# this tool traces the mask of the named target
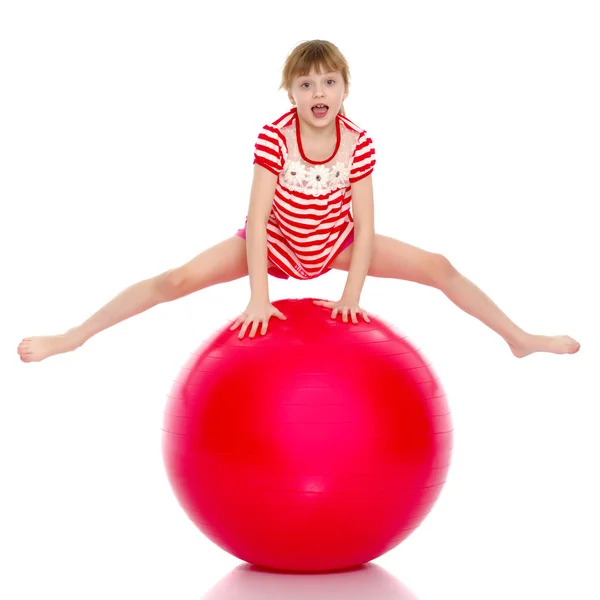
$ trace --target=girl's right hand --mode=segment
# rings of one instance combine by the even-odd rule
[[[230,329],[232,331],[236,329],[241,325],[242,326],[239,335],[239,339],[243,338],[248,328],[252,325],[250,332],[249,337],[254,338],[259,325],[262,324],[261,333],[262,335],[266,334],[269,320],[273,315],[281,320],[285,320],[288,318],[284,315],[268,301],[259,301],[251,299],[246,309],[237,319]]]

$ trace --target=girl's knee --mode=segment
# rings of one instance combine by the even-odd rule
[[[433,284],[437,287],[441,286],[449,279],[455,276],[457,272],[455,268],[449,260],[444,255],[437,253],[432,253],[429,258],[428,271]]]
[[[183,271],[179,268],[175,268],[162,273],[155,278],[157,288],[161,296],[162,297],[167,300],[179,298],[186,293],[184,291],[188,284],[188,279]]]

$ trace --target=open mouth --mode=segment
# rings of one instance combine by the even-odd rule
[[[312,110],[313,114],[318,118],[322,118],[327,114],[329,107],[326,105],[322,104],[318,104],[314,106],[313,105]]]

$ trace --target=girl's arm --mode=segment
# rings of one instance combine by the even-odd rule
[[[360,296],[370,265],[375,237],[374,224],[374,208],[372,176],[370,175],[352,184],[352,212],[355,224],[355,232],[351,260],[347,280],[342,297],[343,300],[349,303],[359,304]]]
[[[248,213],[246,232],[246,238],[247,260],[251,291],[251,299],[269,302],[268,277],[268,271],[267,236],[266,229],[273,202],[277,179],[276,175],[260,165],[255,164]]]

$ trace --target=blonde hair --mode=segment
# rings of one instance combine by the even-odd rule
[[[322,40],[313,40],[303,42],[296,46],[288,56],[283,67],[281,83],[279,89],[284,89],[289,93],[294,78],[300,76],[307,75],[313,67],[319,71],[336,71],[341,74],[347,90],[349,89],[350,77],[348,62],[338,48],[333,43]],[[339,113],[345,115],[343,102]]]

